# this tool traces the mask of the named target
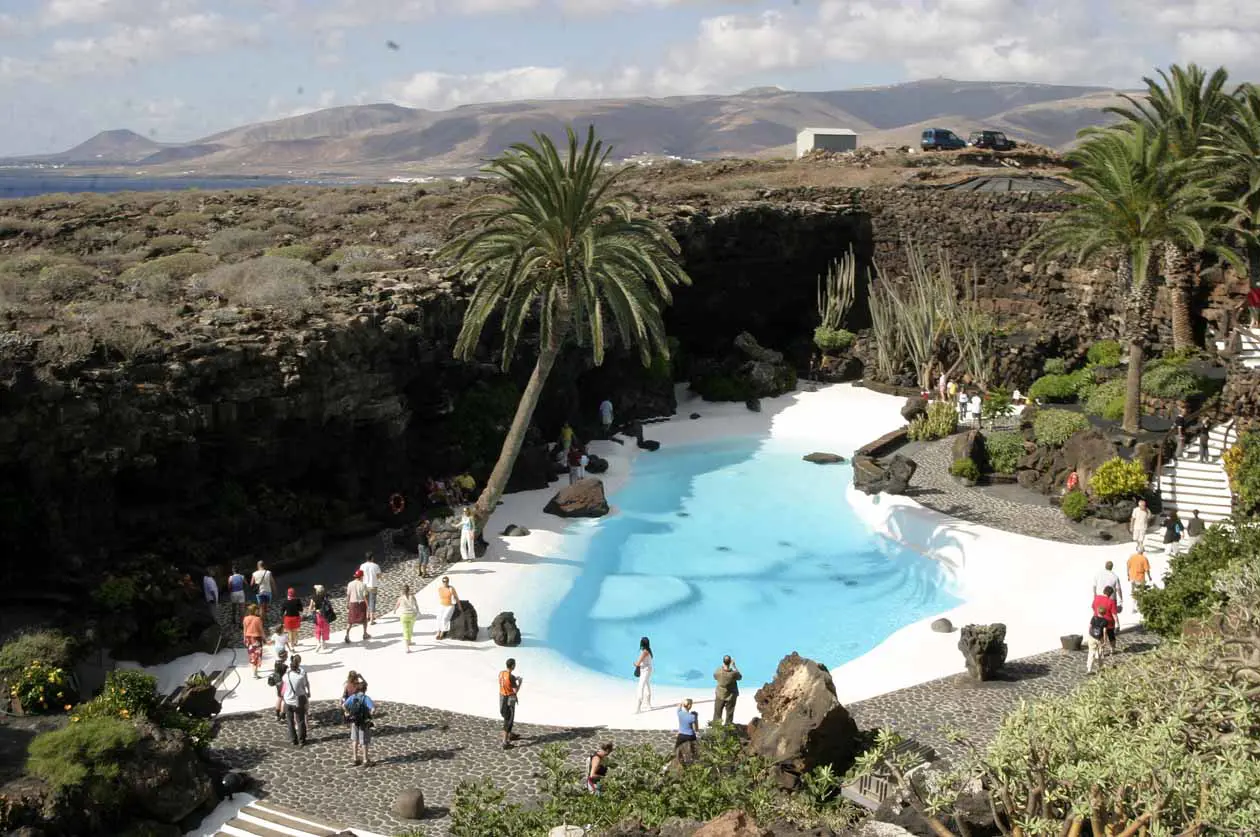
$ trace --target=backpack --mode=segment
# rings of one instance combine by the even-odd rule
[[[1089,636],[1095,639],[1102,639],[1108,624],[1107,619],[1101,616],[1096,615],[1090,619],[1089,628]]]
[[[352,697],[347,708],[347,713],[351,721],[356,725],[360,727],[365,727],[370,725],[371,712],[363,695],[360,693]]]

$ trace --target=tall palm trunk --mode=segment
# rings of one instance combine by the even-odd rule
[[[536,363],[526,387],[520,399],[511,425],[505,437],[501,452],[482,492],[476,502],[473,510],[478,532],[482,530],[496,507],[506,488],[549,374],[559,354],[562,343],[562,335],[552,333],[550,340],[541,345]]]
[[[1141,405],[1141,383],[1144,361],[1144,351],[1151,318],[1152,296],[1150,283],[1146,280],[1134,281],[1133,256],[1127,254],[1118,261],[1117,277],[1122,286],[1128,288],[1125,310],[1125,339],[1128,344],[1128,365],[1126,379],[1125,406],[1122,427],[1127,433],[1137,433],[1140,429]]]
[[[1162,256],[1163,273],[1170,292],[1173,346],[1174,350],[1181,351],[1192,348],[1196,345],[1192,319],[1192,292],[1194,276],[1193,261],[1188,253],[1180,246],[1171,242],[1166,242],[1163,247]]]

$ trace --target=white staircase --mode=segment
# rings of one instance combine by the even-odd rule
[[[1239,349],[1237,357],[1246,368],[1260,368],[1260,328],[1237,327],[1236,332],[1239,339]],[[1227,352],[1229,348],[1229,340],[1217,340],[1216,345],[1218,352]]]
[[[257,800],[240,809],[236,816],[221,827],[214,837],[332,837],[343,834],[346,830],[281,805],[264,800]]]
[[[1196,435],[1188,438],[1182,457],[1165,463],[1159,485],[1165,511],[1176,511],[1184,526],[1188,522],[1192,511],[1197,509],[1203,521],[1210,522],[1228,518],[1232,510],[1232,500],[1227,477],[1221,463],[1222,452],[1237,441],[1237,432],[1234,422],[1210,429],[1207,462],[1199,461],[1200,448]]]

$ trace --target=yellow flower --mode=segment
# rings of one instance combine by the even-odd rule
[[[79,717],[77,716],[72,716],[71,721],[72,722],[77,722],[79,721]]]

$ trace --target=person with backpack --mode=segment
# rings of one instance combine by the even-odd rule
[[[361,764],[366,767],[372,766],[369,753],[371,730],[373,724],[372,715],[374,711],[374,703],[366,693],[367,683],[361,679],[356,683],[355,692],[344,700],[343,707],[344,713],[351,726],[350,737],[352,748],[352,765],[357,766]],[[360,747],[363,754],[360,758]]]
[[[291,740],[294,746],[303,747],[307,744],[307,712],[310,694],[310,688],[306,673],[301,666],[301,655],[294,654],[288,671],[284,676],[282,686],[283,701]]]
[[[331,601],[327,594],[325,585],[316,584],[307,609],[308,613],[313,614],[314,622],[314,634],[317,644],[316,653],[326,653],[326,645],[330,640],[331,623],[336,617]]]
[[[598,750],[588,758],[585,785],[588,792],[597,795],[601,792],[602,779],[606,776],[608,767],[607,759],[615,747],[611,742],[601,743]]]
[[[1086,674],[1093,674],[1096,662],[1100,670],[1102,665],[1102,656],[1103,644],[1108,627],[1107,610],[1104,606],[1098,606],[1090,620],[1086,642],[1088,650],[1086,669]]]
[[[1095,596],[1091,608],[1094,614],[1098,616],[1100,609],[1106,621],[1104,632],[1103,642],[1114,651],[1116,640],[1116,631],[1118,620],[1119,607],[1116,602],[1112,587],[1108,586]]]
[[[282,649],[277,652],[275,661],[273,665],[273,671],[267,678],[267,684],[276,690],[276,700],[274,708],[275,717],[277,721],[284,721],[283,709],[284,705],[283,692],[283,681],[288,669],[288,655],[286,650]]]
[[[227,587],[232,610],[232,620],[235,624],[241,619],[240,614],[246,603],[246,579],[236,566],[232,566],[230,575],[227,582]]]

